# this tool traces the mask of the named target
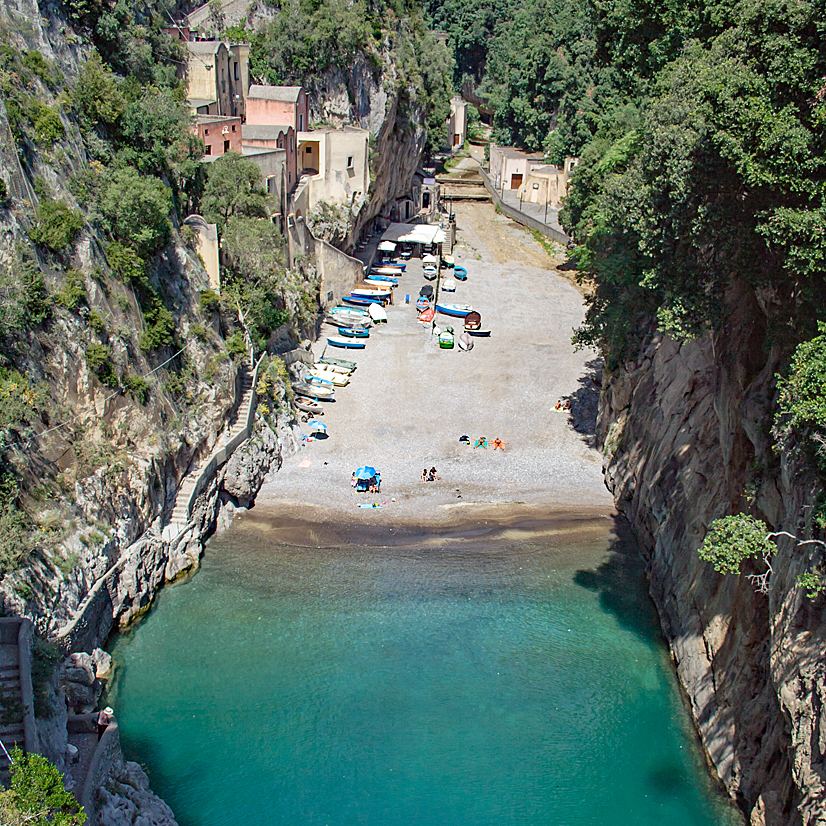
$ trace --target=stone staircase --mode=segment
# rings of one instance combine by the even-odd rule
[[[25,752],[27,748],[26,735],[26,698],[23,691],[23,681],[21,677],[21,639],[20,632],[21,620],[14,618],[6,618],[0,621],[0,741],[9,753],[16,746]],[[7,785],[10,780],[9,761],[4,750],[0,748],[0,782]],[[30,682],[30,673],[27,669],[26,677]],[[30,689],[27,702],[31,703]]]
[[[169,521],[163,531],[164,539],[170,540],[176,538],[185,528],[189,520],[189,505],[190,499],[200,480],[202,472],[210,463],[214,456],[236,437],[246,426],[251,405],[253,401],[253,378],[244,367],[241,376],[241,401],[236,411],[233,425],[225,432],[211,454],[185,476],[177,493],[174,506]]]

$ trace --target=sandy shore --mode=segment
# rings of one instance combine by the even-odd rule
[[[410,530],[462,524],[467,531],[494,521],[507,523],[558,516],[576,520],[613,514],[613,503],[603,484],[599,456],[590,445],[597,394],[594,352],[575,352],[569,339],[583,316],[582,296],[554,270],[556,262],[523,230],[496,212],[490,204],[457,203],[458,243],[453,256],[468,269],[468,279],[442,300],[471,305],[482,314],[482,326],[491,329],[491,338],[476,338],[473,351],[440,350],[429,329],[416,321],[415,300],[424,282],[420,262],[413,260],[395,293],[395,305],[388,307],[388,323],[373,329],[365,351],[328,350],[328,354],[359,362],[348,387],[336,388],[335,401],[324,406],[328,438],[306,444],[262,489],[250,518],[283,515],[285,529],[292,519],[319,524],[394,527]],[[355,494],[350,486],[350,472],[362,465],[374,465],[382,474],[381,494]],[[458,442],[461,435],[505,440],[505,450],[476,449]],[[439,482],[421,483],[422,468],[437,467]],[[570,414],[553,410],[558,398],[571,398]],[[437,315],[438,324],[461,330],[461,321]],[[324,338],[313,347],[318,357],[324,349]],[[381,508],[359,508],[367,503],[380,503]]]

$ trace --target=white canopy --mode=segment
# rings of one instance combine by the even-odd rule
[[[398,243],[411,243],[424,244],[443,243],[447,238],[438,225],[393,223],[388,228],[383,234],[382,242],[392,241]]]
[[[422,264],[433,264],[437,263],[437,258],[434,256],[429,254],[422,257]]]
[[[382,241],[378,246],[377,250],[384,252],[394,252],[397,244],[393,241]]]

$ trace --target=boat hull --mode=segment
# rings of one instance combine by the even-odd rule
[[[384,303],[385,299],[373,297],[355,295],[342,297],[344,302],[358,306],[366,306],[373,303]]]
[[[350,338],[365,338],[369,337],[369,330],[364,328],[350,327],[341,326],[343,327],[338,327],[338,333],[343,336]]]
[[[319,385],[314,385],[304,382],[293,383],[293,388],[296,392],[315,400],[321,399],[328,400],[333,398],[335,390],[331,387],[326,387]]]
[[[312,400],[312,399],[305,397],[296,397],[294,400],[295,407],[303,412],[312,413],[316,415],[323,415],[323,408],[321,404]]]
[[[460,281],[465,281],[467,278],[467,271],[462,267],[455,267],[453,271],[454,278]]]
[[[357,368],[357,363],[353,361],[331,357],[326,357],[326,356],[319,359],[320,363],[342,368],[352,372]]]
[[[327,343],[331,346],[344,349],[365,349],[365,343],[363,340],[351,338],[347,338],[327,337]]]
[[[466,330],[469,335],[477,337],[489,337],[492,332],[489,330],[485,330],[477,329],[475,330],[471,329]]]
[[[435,308],[437,312],[454,317],[464,317],[473,310],[469,307],[461,307],[457,305],[444,304],[437,304]]]

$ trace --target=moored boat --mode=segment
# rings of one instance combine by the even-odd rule
[[[441,289],[446,292],[455,292],[457,284],[454,278],[448,278],[443,280],[441,285]]]
[[[369,315],[367,310],[343,305],[337,305],[329,310],[329,314],[338,313],[344,313],[350,315],[359,315],[367,318]]]
[[[447,330],[439,334],[438,339],[440,349],[453,349],[454,345],[454,332]]]
[[[323,407],[320,403],[315,401],[310,398],[303,396],[296,396],[293,401],[296,408],[304,412],[311,413],[315,415],[323,415]]]
[[[471,336],[480,337],[489,337],[491,333],[490,329],[485,329],[485,330],[477,328],[478,329],[470,329],[466,330]]]
[[[435,312],[432,307],[424,310],[420,315],[418,321],[425,323],[429,323],[433,320],[435,316]]]
[[[334,371],[323,371],[318,368],[314,368],[313,372],[305,373],[305,377],[312,382],[316,380],[320,380],[325,383],[330,383],[338,387],[348,385],[350,380],[349,375],[342,373],[338,373]]]
[[[467,331],[460,333],[457,340],[458,344],[460,350],[467,351],[471,350],[473,348],[474,344],[469,335]]]
[[[387,314],[385,308],[378,304],[371,304],[368,308],[369,314],[374,323],[387,323]]]
[[[466,317],[472,310],[471,306],[449,303],[437,303],[435,308],[437,312],[456,317]]]
[[[433,280],[437,277],[438,269],[433,265],[426,265],[423,269],[423,274],[426,280]]]
[[[355,287],[351,290],[351,294],[361,296],[378,298],[389,299],[392,289],[389,285],[383,288],[373,287]]]
[[[430,303],[428,299],[423,296],[419,296],[416,301],[416,309],[422,312],[430,307]]]
[[[366,306],[375,303],[383,303],[385,299],[374,297],[355,295],[349,295],[342,298],[344,302],[358,306]]]
[[[319,384],[313,384],[302,381],[297,381],[292,383],[293,389],[298,393],[304,396],[314,399],[319,399],[328,400],[334,398],[334,390],[332,386],[326,386]]]
[[[318,361],[321,363],[349,370],[351,372],[357,368],[357,362],[348,360],[324,356]]]
[[[389,286],[394,287],[398,284],[399,279],[389,275],[372,274],[365,277],[365,283],[381,287],[385,287]]]
[[[365,349],[365,342],[361,339],[338,337],[328,337],[326,340],[329,345],[335,347],[349,349]]]
[[[458,266],[453,267],[453,274],[456,279],[460,281],[465,281],[467,278],[467,271],[464,267]]]

